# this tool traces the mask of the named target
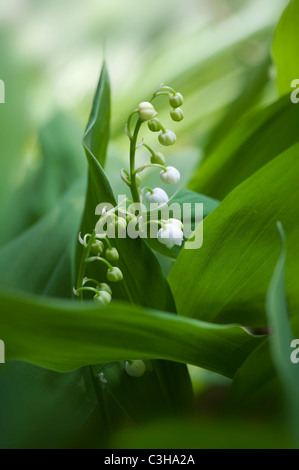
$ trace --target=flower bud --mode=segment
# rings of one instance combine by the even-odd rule
[[[146,367],[144,361],[140,360],[135,360],[131,361],[126,361],[125,366],[125,370],[129,376],[136,377],[141,377],[144,373],[146,369]]]
[[[153,106],[150,102],[141,102],[138,107],[138,111],[140,119],[143,121],[145,121],[153,119],[157,114]]]
[[[100,292],[94,296],[94,301],[102,306],[107,306],[111,301],[111,295],[110,293],[105,291],[102,291]]]
[[[173,121],[179,122],[184,118],[184,114],[181,108],[175,108],[170,111],[170,115]]]
[[[123,279],[123,275],[121,271],[118,267],[111,267],[113,268],[109,268],[107,272],[107,279],[112,282],[118,282],[122,280]]]
[[[127,224],[131,223],[133,227],[134,222],[136,224],[138,222],[137,218],[134,214],[130,214],[128,213],[126,217]]]
[[[119,217],[116,222],[116,226],[119,231],[123,231],[126,230],[126,219],[122,217]]]
[[[163,204],[168,202],[169,198],[166,192],[161,188],[154,188],[152,193],[148,191],[145,197],[148,203],[156,203]]]
[[[165,158],[163,154],[159,152],[155,152],[155,154],[153,155],[151,155],[151,163],[153,164],[157,164],[164,165],[165,161]]]
[[[161,128],[160,124],[157,120],[153,119],[154,120],[149,120],[148,123],[148,127],[150,131],[154,132],[158,132]]]
[[[167,223],[164,225],[166,226],[161,228],[158,232],[157,237],[159,242],[165,245],[166,245],[167,248],[171,249],[174,245],[180,246],[182,245],[183,237],[183,233],[181,229],[179,227],[172,223]]]
[[[183,104],[184,100],[182,94],[178,92],[174,95],[170,95],[169,98],[169,102],[172,107],[173,108],[177,108]]]
[[[169,166],[167,168],[166,166],[166,171],[164,170],[163,169],[160,173],[160,177],[163,182],[167,184],[175,184],[179,182],[180,180],[180,173],[175,167]]]
[[[117,261],[119,258],[119,254],[116,248],[112,247],[111,250],[109,247],[105,252],[105,256],[107,260],[112,261]]]
[[[112,291],[109,285],[105,283],[101,283],[97,285],[97,289],[100,291],[105,291],[109,293],[111,295],[112,295]]]
[[[104,245],[100,240],[96,240],[92,243],[91,250],[92,254],[97,255],[101,255],[104,249]]]
[[[170,130],[166,130],[165,133],[161,132],[158,137],[159,142],[163,145],[166,146],[168,146],[174,144],[176,141],[176,137],[175,133]]]

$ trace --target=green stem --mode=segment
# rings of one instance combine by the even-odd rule
[[[150,153],[154,156],[155,156],[155,153],[153,149],[150,149],[152,148],[145,143],[143,143],[143,146],[148,149]]]
[[[136,145],[138,133],[140,129],[142,122],[139,118],[138,120],[135,127],[135,129],[132,138],[130,141],[130,176],[131,186],[130,188],[132,196],[134,203],[139,203],[140,199],[136,180],[135,165],[135,159]]]
[[[144,169],[153,167],[156,168],[160,168],[166,172],[167,170],[165,166],[158,164],[146,164],[141,167],[140,167],[135,170],[135,174],[142,172]]]
[[[87,286],[85,287],[81,287],[77,289],[77,292],[81,293],[79,292],[83,291],[90,291],[96,293],[94,294],[98,294],[100,292],[97,289],[92,287]]]
[[[95,239],[95,232],[94,230],[91,236],[86,247],[84,246],[80,264],[77,282],[77,290],[81,287],[83,286],[83,281],[86,267],[86,263],[85,259],[89,256],[92,245]],[[83,298],[83,295],[81,291],[79,293],[79,298],[82,302]]]

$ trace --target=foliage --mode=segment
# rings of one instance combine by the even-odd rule
[[[6,364],[0,364],[0,448],[86,448],[130,448],[132,442],[142,448],[290,448],[299,446],[298,409],[298,364],[291,362],[291,343],[299,334],[299,273],[298,269],[299,145],[298,137],[299,109],[290,99],[291,81],[295,79],[298,66],[294,60],[298,43],[295,32],[298,1],[292,0],[277,25],[272,48],[280,97],[268,72],[270,58],[271,14],[262,16],[257,24],[248,22],[220,45],[213,40],[197,61],[193,60],[191,43],[181,46],[182,72],[173,71],[173,86],[184,90],[185,119],[175,102],[184,100],[170,87],[160,86],[151,98],[146,96],[153,76],[149,74],[121,103],[111,131],[111,89],[107,64],[103,65],[83,139],[83,153],[78,137],[79,124],[62,111],[40,127],[38,137],[41,161],[14,186],[11,176],[22,164],[17,158],[1,162],[1,171],[9,176],[1,189],[0,213],[4,221],[0,251],[0,337],[5,343]],[[98,263],[100,255],[92,256],[91,249],[96,236],[94,228],[100,216],[94,210],[102,201],[116,206],[118,194],[126,194],[124,182],[130,187],[134,203],[142,194],[136,176],[141,173],[143,187],[153,187],[154,177],[149,170],[159,168],[163,176],[169,167],[155,163],[135,169],[131,159],[135,156],[138,130],[155,97],[161,109],[161,121],[166,120],[165,93],[170,101],[175,128],[181,147],[169,160],[180,169],[182,186],[175,186],[168,203],[203,203],[203,221],[195,227],[195,212],[190,215],[196,236],[203,230],[203,247],[189,250],[185,239],[170,248],[157,237],[114,238],[107,244],[117,255],[112,265],[122,273],[122,279],[114,283],[105,306],[92,302],[93,294],[102,292],[98,284],[107,280],[107,259]],[[130,134],[130,117],[126,128],[130,143],[130,172],[122,170],[122,181],[119,175],[126,151],[121,134],[126,114],[143,99],[150,100],[134,110],[135,132]],[[239,63],[236,57],[254,38],[264,50],[260,63]],[[8,152],[21,153],[23,134],[16,127],[14,136],[6,135],[3,144]],[[161,124],[159,142],[172,144],[175,139],[153,115],[151,120]],[[219,103],[213,108],[205,95],[210,97],[220,85],[227,93],[219,93]],[[240,7],[239,16],[253,18],[257,7]],[[202,159],[193,158],[187,135],[202,154]],[[144,364],[145,373],[132,374],[134,361]],[[221,399],[205,401],[216,389],[221,391]],[[162,52],[155,69],[157,75],[165,57]],[[223,65],[223,76],[217,80],[211,78]],[[24,103],[20,101],[21,118],[26,122]],[[238,78],[240,94],[235,91],[235,74]],[[96,283],[86,291],[87,278]],[[167,223],[159,218],[162,232]],[[153,148],[141,141],[143,149]],[[146,212],[146,225],[151,214]]]

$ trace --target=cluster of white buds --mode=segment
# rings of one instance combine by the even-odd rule
[[[84,249],[82,257],[81,265],[84,269],[84,273],[88,263],[99,261],[107,265],[107,279],[111,282],[118,282],[123,279],[123,275],[121,271],[118,267],[111,264],[119,259],[119,254],[116,248],[111,246],[107,236],[103,236],[102,234],[96,234],[95,232],[92,234],[87,234],[82,238],[80,233],[79,236],[79,242],[83,245]],[[107,283],[103,282],[101,283],[96,279],[85,277],[84,278],[79,276],[77,288],[72,289],[76,297],[80,297],[84,291],[88,291],[94,293],[94,301],[102,306],[108,305],[112,299],[112,289]],[[105,249],[105,243],[107,246]]]
[[[171,87],[161,84],[154,93],[150,100],[140,102],[138,106],[129,116],[126,126],[126,132],[130,140],[130,173],[124,169],[121,170],[121,176],[123,180],[130,188],[134,202],[140,202],[140,195],[143,196],[145,190],[148,190],[144,196],[146,201],[150,204],[155,203],[162,205],[167,204],[169,200],[168,194],[161,188],[157,187],[153,189],[144,187],[141,191],[139,175],[145,168],[154,167],[160,169],[160,179],[165,184],[177,184],[180,180],[180,173],[178,169],[172,166],[165,166],[165,158],[162,153],[154,150],[142,140],[141,143],[137,144],[137,138],[141,125],[146,121],[149,130],[154,133],[158,133],[158,140],[161,145],[166,146],[170,146],[174,144],[177,138],[175,133],[171,129],[166,129],[157,116],[158,114],[152,103],[155,98],[162,95],[167,95],[171,109],[170,116],[173,121],[180,122],[184,117],[181,107],[184,101],[182,94],[176,91]],[[170,221],[152,221],[162,225],[157,234],[157,239],[169,248],[171,248],[175,245],[181,245],[183,239],[181,223],[178,219],[175,224],[174,219],[170,219]],[[142,146],[148,149],[150,153],[150,164],[145,164],[135,170],[135,151]],[[134,132],[131,132],[131,122],[134,115],[138,117],[136,122]],[[146,224],[146,220],[142,222],[138,225]]]

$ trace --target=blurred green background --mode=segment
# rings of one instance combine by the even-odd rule
[[[81,138],[88,118],[103,59],[107,62],[112,88],[112,110],[111,133],[106,169],[116,193],[124,193],[125,187],[119,177],[120,167],[128,165],[128,140],[124,132],[124,125],[128,115],[140,101],[147,100],[161,81],[183,93],[185,118],[181,124],[170,124],[179,137],[175,147],[164,151],[169,163],[178,167],[182,175],[182,185],[187,185],[193,171],[233,126],[236,121],[254,108],[273,101],[279,96],[275,81],[275,72],[270,55],[273,33],[287,0],[163,0],[140,1],[135,0],[87,1],[4,0],[0,5],[0,77],[5,83],[5,104],[0,104],[0,136],[1,148],[0,171],[0,246],[6,245],[57,205],[60,197],[78,180],[78,204],[83,206],[87,169]],[[230,380],[195,367],[190,367],[195,393],[200,397],[199,414],[213,414],[227,391]],[[167,435],[170,428],[177,430],[179,438],[177,447],[192,446],[193,422],[186,422],[185,442],[181,440],[182,423],[161,423],[140,434],[140,447],[146,441],[155,448],[159,446],[153,436]],[[202,433],[202,446],[243,446],[244,442],[239,431],[232,437],[234,443],[225,441],[226,431],[234,428],[234,423],[218,422],[223,442],[214,442],[214,430],[209,423]],[[249,429],[246,423],[244,429],[252,438],[257,448],[260,436],[269,436],[269,446],[288,446],[288,435],[284,444],[271,426],[257,429],[255,425]],[[129,446],[132,440],[138,444],[139,431],[132,429],[132,433],[115,436],[115,446]],[[167,101],[162,98],[157,103],[163,122],[169,123]],[[143,185],[155,184],[155,176],[147,175]],[[146,157],[141,148],[139,155],[140,161]],[[2,273],[1,286],[6,276]],[[147,139],[155,138],[147,133]],[[167,260],[163,266],[167,271]]]

